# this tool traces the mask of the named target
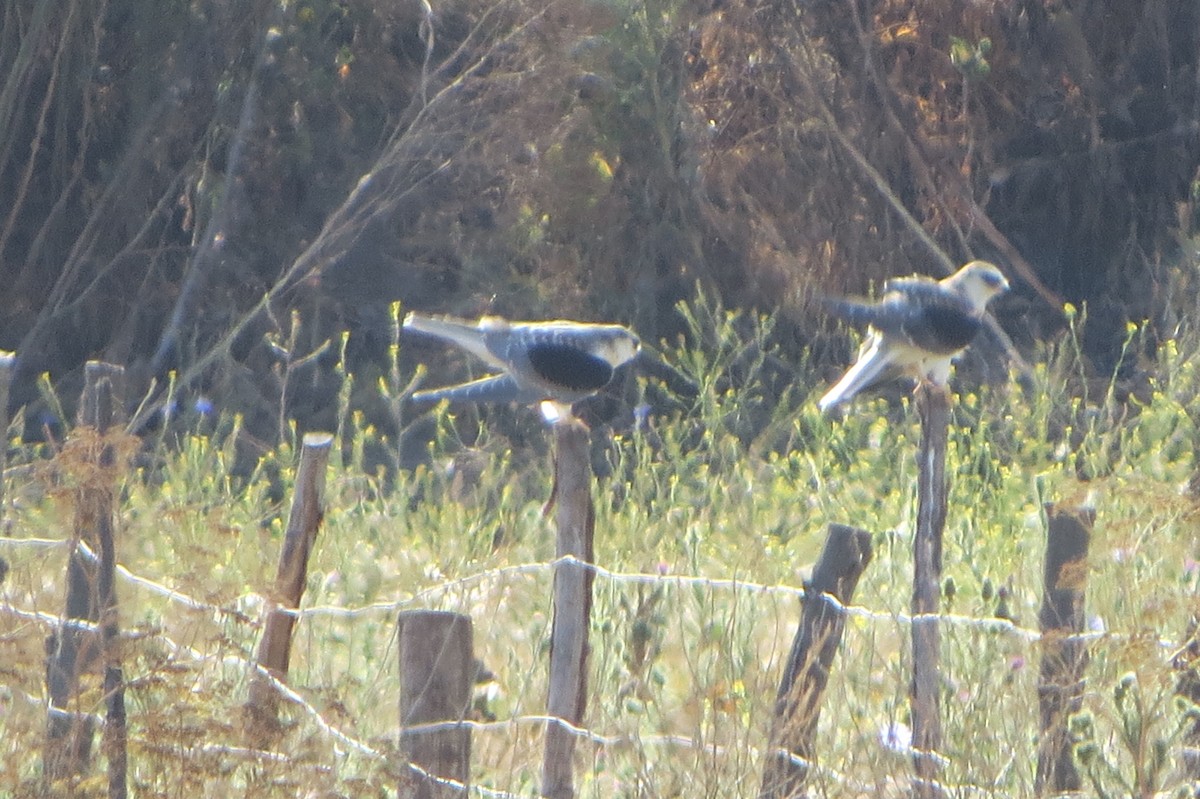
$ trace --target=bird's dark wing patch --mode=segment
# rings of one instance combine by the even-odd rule
[[[968,346],[981,328],[981,320],[953,304],[933,304],[925,307],[904,325],[904,332],[909,341],[918,347],[929,352],[951,354]]]
[[[576,391],[590,391],[599,390],[609,383],[613,374],[613,368],[608,362],[577,347],[566,344],[553,342],[542,342],[528,347],[529,361],[535,373],[544,380],[557,386]]]
[[[925,278],[896,278],[887,282],[887,292],[876,305],[849,299],[825,299],[823,303],[829,314],[855,325],[871,325],[882,333],[934,354],[952,354],[966,347],[973,339],[981,327],[981,320],[973,314],[967,301],[959,295],[947,291],[935,281]]]
[[[947,291],[933,281],[913,279],[889,281],[890,291],[874,309],[871,323],[884,334],[896,337],[930,353],[941,354],[952,354],[968,346],[981,327],[981,320],[972,313],[968,302],[960,296]]]

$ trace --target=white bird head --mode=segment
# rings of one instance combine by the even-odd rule
[[[592,354],[603,359],[615,368],[634,359],[640,351],[640,341],[638,337],[625,327],[618,325],[593,325],[591,334],[592,340],[588,347]]]
[[[1002,272],[993,264],[979,259],[965,264],[958,272],[941,282],[948,288],[958,293],[968,301],[977,313],[982,313],[991,299],[1007,290],[1009,285]]]

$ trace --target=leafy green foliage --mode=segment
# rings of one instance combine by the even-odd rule
[[[990,66],[987,60],[987,55],[991,52],[992,43],[989,37],[982,37],[976,44],[960,37],[950,36],[950,59],[953,66],[957,69],[969,80],[980,80],[986,78],[990,72]]]
[[[395,611],[436,607],[472,615],[477,655],[496,679],[478,687],[473,782],[484,787],[531,795],[537,788],[548,632],[554,524],[544,512],[552,463],[521,450],[479,418],[468,441],[444,409],[425,466],[393,475],[365,464],[379,433],[352,412],[340,422],[342,456],[329,465],[326,518],[312,560],[288,681],[309,706],[286,705],[277,759],[254,752],[239,715],[264,597],[270,593],[296,453],[287,442],[238,472],[239,420],[229,419],[152,448],[154,457],[123,479],[118,517],[120,559],[132,575],[119,582],[130,724],[132,779],[137,796],[172,796],[187,791],[293,797],[299,789],[382,796],[395,787],[396,688]],[[848,522],[875,532],[876,556],[860,583],[824,704],[814,782],[823,796],[860,796],[868,785],[899,793],[911,770],[904,744],[909,678],[910,535],[915,521],[917,423],[907,404],[864,398],[839,419],[820,416],[809,395],[822,389],[806,364],[778,365],[771,321],[702,301],[680,308],[688,333],[656,354],[696,392],[679,396],[655,378],[642,389],[656,409],[644,426],[614,434],[605,451],[612,467],[595,485],[597,558],[587,727],[597,738],[579,749],[580,796],[755,795],[780,671],[797,621],[803,575],[818,554],[827,523]],[[1038,647],[1031,639],[1040,600],[1043,501],[1094,501],[1099,511],[1089,566],[1090,665],[1084,712],[1070,724],[1083,770],[1098,795],[1141,795],[1180,787],[1173,764],[1193,710],[1175,701],[1171,653],[1184,640],[1197,586],[1196,499],[1187,486],[1195,471],[1196,340],[1190,333],[1163,345],[1146,402],[1106,377],[1083,392],[1074,329],[1046,352],[1028,390],[990,385],[956,397],[947,463],[953,481],[946,535],[943,645],[946,782],[1004,796],[1033,797]],[[2,690],[0,791],[35,794],[44,724],[42,650],[47,624],[22,613],[60,614],[64,548],[30,542],[64,537],[70,528],[73,461],[17,451],[6,481],[4,557],[10,565],[0,610]],[[88,677],[80,709],[101,713],[99,690]],[[389,402],[404,392],[398,372],[381,388]],[[90,780],[75,793],[101,796],[103,785]]]

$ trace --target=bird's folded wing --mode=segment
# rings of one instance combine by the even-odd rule
[[[826,306],[831,313],[849,323],[860,325],[868,324],[886,336],[932,354],[953,354],[968,345],[980,329],[981,321],[971,308],[966,299],[931,280],[913,277],[889,280],[887,284],[888,290],[877,305],[850,300],[826,300]]]
[[[914,347],[934,355],[953,355],[968,346],[981,328],[982,320],[958,305],[934,303],[919,308],[914,312],[895,319],[894,335]]]
[[[452,342],[483,360],[498,368],[507,368],[507,365],[492,352],[478,324],[452,317],[439,317],[409,312],[404,321],[404,329],[440,338]]]
[[[883,293],[886,297],[887,293],[895,292],[919,295],[926,292],[943,290],[938,280],[922,275],[909,275],[911,276],[889,278],[883,282]]]
[[[413,402],[435,402],[446,400],[451,402],[506,403],[512,402],[526,404],[536,402],[544,398],[538,392],[522,387],[509,375],[504,374],[481,378],[467,383],[442,388],[417,391],[410,397]]]

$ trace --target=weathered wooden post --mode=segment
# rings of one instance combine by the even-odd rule
[[[846,609],[858,582],[872,556],[871,534],[863,530],[833,523],[829,528],[824,548],[805,587],[802,617],[794,639],[777,696],[770,738],[771,750],[765,764],[760,799],[788,799],[802,796],[815,752],[814,744],[822,696],[845,625]]]
[[[293,502],[290,511],[273,592],[267,603],[263,634],[257,650],[257,664],[277,680],[285,680],[289,669],[291,638],[296,620],[294,612],[299,606],[305,587],[309,559],[324,513],[324,489],[326,468],[334,437],[327,433],[308,433],[303,437],[299,463],[296,475]],[[257,670],[252,673],[247,708],[256,733],[270,733],[277,725],[278,693],[270,682]]]
[[[475,669],[471,620],[468,616],[444,611],[419,610],[400,612],[398,620],[398,649],[400,668],[400,754],[408,767],[402,775],[398,794],[401,799],[445,799],[464,795],[470,775],[471,730],[463,722],[470,708]],[[438,729],[419,729],[424,724],[438,724]]]
[[[6,466],[7,448],[7,433],[10,420],[8,412],[8,403],[10,388],[16,365],[16,358],[14,353],[7,351],[0,350],[0,522],[5,518],[5,485],[3,477]]]
[[[1176,692],[1181,698],[1194,705],[1200,705],[1200,612],[1193,612],[1188,624],[1186,640],[1174,656],[1172,665],[1176,672]],[[1185,724],[1182,736],[1182,750],[1181,761],[1183,777],[1195,783],[1200,783],[1200,719],[1193,719]],[[1199,795],[1194,791],[1193,796]]]
[[[591,496],[591,475],[588,428],[569,415],[555,424],[555,480],[557,503],[556,555],[560,560],[554,569],[553,606],[547,715],[551,718],[546,727],[541,794],[552,799],[570,799],[574,796],[572,760],[576,737],[572,728],[582,723],[587,696],[587,661],[589,650],[588,634],[594,574],[590,567],[593,561],[594,512]],[[569,555],[577,560],[560,561]]]
[[[915,795],[921,799],[934,799],[944,794],[939,777],[942,761],[941,751],[943,740],[939,694],[942,677],[940,671],[940,629],[939,614],[942,567],[943,535],[947,513],[948,485],[944,469],[948,435],[950,399],[945,389],[923,382],[917,389],[916,402],[921,424],[921,437],[918,452],[918,514],[914,542],[914,579],[911,609],[913,676],[910,691],[913,738],[913,754],[916,778]]]
[[[7,445],[7,432],[10,419],[7,411],[9,391],[16,364],[15,354],[8,351],[0,351],[0,524],[5,518],[5,489],[4,474],[6,467]],[[8,570],[8,563],[0,557],[0,582],[2,584]]]
[[[82,774],[89,766],[93,733],[91,717],[75,710],[81,673],[102,664],[106,713],[103,749],[108,760],[109,797],[125,797],[127,780],[126,727],[122,673],[117,646],[118,628],[115,586],[114,498],[121,468],[119,426],[124,418],[124,369],[119,366],[93,361],[85,364],[85,385],[78,414],[78,426],[68,441],[68,449],[78,453],[79,486],[76,490],[73,541],[68,560],[65,623],[48,639],[47,684],[50,702],[43,770],[47,781]]]
[[[1041,657],[1038,691],[1041,730],[1039,743],[1035,790],[1039,796],[1081,791],[1082,780],[1075,766],[1068,724],[1070,716],[1081,709],[1088,652],[1079,635],[1086,629],[1084,608],[1087,577],[1087,556],[1096,513],[1093,507],[1062,508],[1052,502],[1044,506],[1048,521],[1043,603],[1039,615],[1041,634]]]

